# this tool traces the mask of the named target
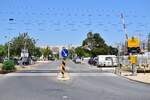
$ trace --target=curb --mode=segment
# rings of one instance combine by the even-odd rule
[[[150,83],[140,81],[136,80],[123,76],[116,74],[117,75],[121,77],[129,80],[132,81],[144,84],[149,85],[150,85]]]

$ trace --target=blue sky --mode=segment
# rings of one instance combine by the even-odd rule
[[[8,36],[10,39],[17,35],[21,32],[28,32],[30,36],[31,36],[38,40],[38,45],[54,45],[71,44],[75,44],[80,45],[86,37],[87,32],[91,31],[94,33],[99,33],[105,40],[109,45],[114,44],[120,42],[124,43],[125,37],[124,33],[122,30],[120,15],[120,13],[123,13],[125,17],[125,21],[129,37],[134,36],[138,36],[138,35],[142,36],[142,39],[145,39],[147,35],[150,31],[150,5],[149,7],[150,1],[148,0],[0,0],[0,36],[1,34],[0,40],[0,44],[3,44],[9,40],[3,36]],[[9,21],[9,18],[13,18],[13,21]]]

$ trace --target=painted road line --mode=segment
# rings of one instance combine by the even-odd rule
[[[8,76],[53,76],[57,77],[59,73],[10,73],[5,75],[3,75],[7,77]],[[112,73],[67,73],[71,76],[111,76],[113,77],[118,76]]]

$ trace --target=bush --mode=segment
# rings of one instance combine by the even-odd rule
[[[4,62],[2,67],[2,71],[7,72],[11,72],[15,70],[15,65],[13,61],[12,60],[8,60]]]

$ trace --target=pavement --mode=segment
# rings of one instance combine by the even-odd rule
[[[75,64],[71,61],[67,61],[68,70],[67,70],[70,76],[70,80],[65,81],[59,80],[57,79],[57,75],[59,71],[59,66],[61,63],[61,61],[55,61],[53,62],[45,63],[35,66],[34,65],[34,69],[23,71],[19,71],[15,73],[11,73],[4,76],[0,77],[0,100],[150,100],[150,85],[145,84],[133,81],[130,80],[120,76],[114,74],[113,71],[100,70],[100,69],[88,65],[82,64]]]
[[[149,84],[150,86],[150,73],[137,73],[137,75],[136,76],[132,76],[132,73],[130,72],[124,72],[123,71],[122,76],[131,80],[138,81],[136,82],[141,82],[147,84]]]

